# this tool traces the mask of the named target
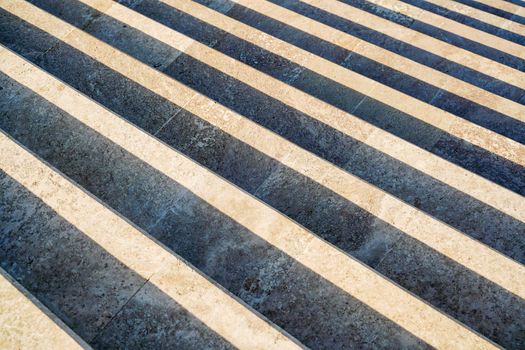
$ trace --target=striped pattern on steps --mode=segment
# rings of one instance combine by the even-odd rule
[[[0,103],[1,194],[0,265],[93,348],[177,346],[226,348],[355,347],[519,348],[525,328],[525,252],[524,148],[520,132],[525,114],[521,96],[512,100],[479,84],[468,82],[346,33],[292,7],[294,3],[311,6],[372,28],[460,64],[464,64],[522,90],[520,71],[371,14],[351,5],[352,1],[210,1],[150,0],[118,3],[108,0],[69,0],[62,4],[53,0],[1,0]],[[445,110],[345,66],[352,54],[338,62],[305,44],[322,40],[341,52],[351,52],[473,102],[511,119],[518,128],[514,134],[501,132],[495,120],[489,126]],[[432,25],[444,25],[453,33],[521,58],[523,46],[454,22],[394,1],[369,1]],[[364,108],[388,118],[392,109],[425,127],[417,137],[373,121]],[[452,139],[473,147],[455,146],[474,160],[485,162],[515,182],[494,181],[493,175],[441,152],[453,146]],[[325,81],[357,99],[349,111],[310,87]],[[295,29],[305,46],[273,31],[282,22]],[[273,27],[254,21],[262,15]]]

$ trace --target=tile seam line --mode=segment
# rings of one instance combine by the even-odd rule
[[[40,162],[51,171],[61,177],[77,190],[88,197],[93,201],[102,206],[104,210],[108,210],[114,215],[141,234],[148,240],[166,252],[170,258],[174,258],[186,266],[199,276],[216,288],[227,297],[231,299],[256,317],[300,347],[307,349],[307,347],[298,340],[290,333],[274,323],[273,321],[264,315],[210,277],[183,257],[179,255],[145,230],[135,224],[128,218],[117,211],[103,201],[87,190],[74,180],[34,152],[21,143],[0,127],[0,144],[1,142],[1,137],[4,136]],[[160,273],[165,268],[161,267],[153,273],[148,280]],[[111,111],[107,110],[111,113],[127,122],[127,121]],[[279,215],[283,216],[283,214],[270,207],[274,211]],[[407,291],[411,296],[420,300],[418,297]],[[26,61],[36,68],[40,67]],[[131,124],[134,127],[143,132],[143,130]],[[191,159],[182,154],[181,155],[191,161]],[[300,226],[300,225],[285,217],[293,223]],[[0,44],[0,49],[4,48]],[[204,170],[209,171],[205,167]],[[18,57],[23,59],[23,57],[19,56]],[[92,100],[92,102],[98,103]],[[305,228],[301,226],[305,231]]]
[[[112,323],[126,306],[130,303],[132,299],[134,299],[137,294],[147,285],[155,273],[152,273],[142,284],[118,310],[114,314],[108,322],[98,331],[96,335],[94,335],[92,339],[88,340],[90,344],[93,344]]]
[[[195,92],[183,105],[179,106],[179,110],[177,111],[170,117],[160,126],[158,130],[153,133],[149,133],[153,136],[157,138],[158,133],[163,129],[179,114],[184,110],[185,112],[185,107],[196,98],[199,94],[198,92]]]

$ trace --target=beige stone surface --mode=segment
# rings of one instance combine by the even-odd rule
[[[217,104],[210,111],[208,106],[211,102],[207,98],[196,97],[187,104],[186,98],[192,91],[175,81],[119,52],[94,38],[74,30],[66,40],[105,63],[119,70],[126,66],[124,74],[162,96],[179,105],[184,104],[186,109],[226,131],[232,135],[297,171],[322,184],[376,216],[492,281],[520,296],[525,296],[525,287],[520,281],[525,280],[525,268],[521,265],[431,217],[319,158]],[[122,134],[116,134],[109,138],[118,137],[115,142],[145,160],[154,157],[158,167],[165,173],[173,172],[181,184],[200,187],[207,185],[194,175],[194,168],[172,167],[162,161],[161,152],[156,150],[158,146],[150,150]],[[107,129],[109,124],[106,120],[103,125],[99,125],[98,117],[91,114],[95,107],[88,107],[89,101],[73,102],[69,99],[79,99],[74,93],[65,94],[63,86],[54,89],[61,92],[45,94],[47,98],[73,115],[88,118],[100,128]],[[480,193],[492,192],[506,210],[510,209],[518,215],[525,215],[523,208],[525,201],[516,194],[512,200],[499,197],[504,191],[486,181]],[[12,67],[9,74],[38,92],[47,92],[50,86],[39,81],[36,72],[30,78],[21,70],[17,75]],[[445,171],[454,168],[449,166],[435,169],[435,161],[419,157],[409,162],[443,174],[448,175],[451,180],[465,178]],[[397,149],[403,145],[393,137],[390,142],[382,135],[373,134],[365,140],[370,145],[383,144],[382,149]],[[344,128],[341,119],[331,114],[325,114],[324,105],[319,106],[322,102],[317,102],[319,107],[309,104],[308,111],[319,119],[329,116],[335,122],[339,121],[338,129]],[[234,208],[228,208],[228,215],[243,225],[254,225],[255,218],[243,219],[237,218],[241,211]],[[266,91],[279,91],[288,87],[272,79],[273,84]],[[133,14],[116,3],[113,11],[124,16]],[[389,210],[378,210],[380,201],[387,201]],[[300,100],[293,105],[299,109],[304,102]],[[239,201],[233,193],[230,198],[234,204]],[[166,29],[163,35],[178,35]],[[438,231],[444,237],[448,239],[436,239]],[[141,18],[143,22],[155,26],[153,22]],[[474,178],[469,172],[463,172],[469,176],[467,182]],[[476,187],[463,185],[462,190]],[[6,51],[6,67],[10,64]],[[473,246],[465,251],[462,246]],[[406,150],[400,150],[399,154],[406,154]],[[233,64],[223,64],[224,69]],[[226,191],[221,193],[222,197],[226,196]],[[416,226],[413,221],[422,223]],[[182,41],[186,48],[188,42]],[[197,47],[196,43],[188,48]],[[284,92],[278,96],[285,96]]]
[[[521,35],[525,35],[525,25],[512,21],[506,19],[477,9],[463,4],[456,1],[444,0],[427,0],[428,2],[454,11],[463,15],[468,16],[474,18],[491,25],[498,27],[503,28],[514,33]],[[509,4],[506,1],[505,4]]]
[[[420,21],[455,34],[478,43],[482,43],[485,45],[520,58],[525,58],[525,52],[522,46],[513,42],[504,39],[446,18],[433,13],[405,3],[395,0],[370,0],[369,2],[386,8]],[[455,7],[449,7],[452,9]]]
[[[510,13],[516,13],[522,10],[522,8],[518,5],[516,5],[507,1],[501,0],[477,0],[477,2],[493,7],[497,9],[500,9]]]
[[[525,222],[525,198],[519,194],[426,150],[443,141],[440,133],[423,133],[424,141],[411,143],[261,71],[221,52],[221,44],[199,42],[126,5],[109,0],[74,0],[94,13],[91,24],[76,27],[54,16],[68,17],[22,0],[0,0],[0,8],[62,41],[58,46],[77,51],[123,77],[136,90],[143,89],[176,108],[175,114],[159,115],[160,124],[153,128],[138,126],[124,114],[101,101],[49,67],[0,45],[0,80],[9,86],[3,94],[6,132],[0,130],[0,171],[30,193],[93,242],[143,279],[143,283],[118,310],[111,311],[92,345],[102,349],[130,334],[137,339],[142,332],[153,332],[148,341],[163,339],[150,329],[175,318],[190,323],[173,310],[184,310],[220,339],[217,344],[245,349],[300,348],[313,338],[294,327],[312,328],[312,337],[328,337],[313,329],[319,324],[336,334],[345,327],[323,312],[349,313],[349,334],[358,338],[365,334],[367,346],[393,343],[449,349],[497,348],[490,340],[515,345],[515,331],[490,330],[511,323],[506,315],[515,315],[525,296],[525,266],[501,246],[486,246],[479,237],[458,224],[454,215],[442,217],[384,186],[349,170],[308,145],[275,129],[269,130],[242,112],[215,101],[209,91],[196,92],[167,69],[182,61],[190,75],[201,62],[246,88],[248,102],[257,91],[286,108],[273,110],[277,118],[294,111],[362,145],[358,152],[370,149],[447,186],[446,191],[435,185],[433,196],[448,193],[469,203],[482,203],[472,211],[495,211],[504,219],[490,228],[508,227],[513,238]],[[420,101],[220,13],[235,9],[234,2],[301,30],[505,114],[518,121],[525,122],[525,107],[341,32],[264,0],[212,1],[209,9],[193,1],[162,0],[158,3],[184,13],[237,37],[316,74],[370,97],[360,100],[370,114],[383,111],[367,104],[373,98],[482,149],[522,168],[525,164],[525,147],[516,141]],[[116,200],[144,200],[157,211],[151,225],[138,224],[137,215],[120,213],[112,199],[102,199],[103,186],[90,194],[82,177],[71,180],[59,171],[72,175],[47,158],[46,151],[62,155],[61,140],[48,149],[51,138],[42,137],[32,145],[24,133],[38,133],[36,126],[17,133],[25,121],[40,121],[26,117],[17,123],[16,112],[31,113],[29,95],[59,109],[76,127],[136,160],[136,168],[110,172],[110,185],[124,191]],[[53,335],[42,340],[46,349],[59,342],[70,342],[72,346],[88,347],[35,299],[0,269],[0,327],[0,347],[31,347],[48,331]],[[525,74],[336,1],[303,0],[308,3],[361,24],[383,32],[457,62],[475,64],[477,69],[522,88]],[[228,233],[243,228],[240,246],[262,248],[243,241],[249,235],[280,253],[287,262],[281,275],[279,261],[260,267],[259,275],[242,280],[241,292],[226,284],[217,265],[239,264],[237,255],[225,253],[238,248]],[[370,1],[478,41],[521,57],[519,46],[406,4],[389,0]],[[374,251],[374,237],[389,249],[373,264],[326,233],[334,228],[348,239],[371,238],[360,249]],[[235,166],[251,167],[263,173],[250,187],[198,158],[202,155]],[[199,241],[218,236],[222,243],[210,249],[201,265],[194,264],[193,255],[178,255],[173,244],[188,227],[191,249],[209,249]],[[156,187],[154,173],[187,192],[186,198],[166,199],[173,194]],[[152,51],[147,60],[137,52],[148,37],[164,50],[161,56]],[[170,135],[185,140],[194,133],[189,146],[204,149],[194,154],[171,143]],[[267,295],[258,301],[250,296],[262,283],[256,276],[272,283]],[[142,40],[136,51],[107,36],[131,41],[128,30]],[[42,319],[37,331],[28,335],[19,333],[32,322],[28,317]],[[316,225],[300,215],[326,217],[327,231]],[[289,320],[311,310],[319,315],[319,320]],[[231,224],[206,228],[218,231],[211,235],[200,227],[219,222],[219,216]],[[444,289],[447,273],[461,283]],[[143,197],[124,194],[127,190],[150,190]],[[505,27],[508,23],[487,14],[486,20]],[[356,220],[356,225],[338,226],[337,220]],[[471,310],[485,319],[461,318]],[[83,149],[62,145],[65,155]],[[409,180],[393,179],[394,186],[406,187]],[[371,335],[368,323],[377,322],[377,335]],[[431,202],[455,210],[451,198],[448,202]],[[201,139],[219,149],[214,153],[202,145]],[[77,165],[80,172],[98,166],[95,161],[87,167]],[[480,285],[480,295],[460,299],[475,290]],[[494,213],[470,213],[485,220]],[[427,279],[423,271],[437,261]],[[387,166],[376,171],[398,173]],[[360,154],[344,162],[360,162]],[[42,118],[46,110],[42,109],[32,118]],[[164,231],[165,241],[152,233]],[[315,127],[305,122],[296,129]],[[2,324],[16,324],[4,332]],[[454,301],[447,305],[447,290]],[[320,142],[333,142],[323,134]],[[213,83],[222,84],[221,78],[211,78]],[[15,217],[9,225],[23,223]],[[385,343],[374,341],[385,334]],[[413,280],[425,285],[413,288]],[[457,5],[465,13],[471,8]],[[205,213],[201,219],[192,211]],[[301,205],[300,201],[321,203]],[[341,212],[331,209],[341,204]]]

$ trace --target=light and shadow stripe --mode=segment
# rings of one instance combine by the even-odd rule
[[[442,57],[453,62],[490,76],[521,89],[525,89],[525,73],[519,71],[461,48],[459,48],[424,34],[416,32],[410,29],[364,11],[335,0],[304,0],[301,2],[313,6],[345,19],[375,30],[397,40]],[[291,20],[286,23],[295,27],[295,21]],[[307,27],[305,31],[310,32]]]
[[[318,238],[269,207],[144,133],[45,73],[9,52],[4,50],[2,64],[9,67],[7,74],[72,115],[83,123],[187,188],[195,194],[259,236],[310,269],[428,343],[437,347],[445,347],[460,342],[466,346],[485,347],[493,347],[487,341],[395,285],[331,245]],[[91,48],[102,56],[109,55],[121,64],[130,63],[124,61],[115,50],[109,51],[103,49],[104,45],[99,43]],[[75,30],[67,37],[73,37],[88,45],[94,44]],[[138,62],[133,62],[129,69],[136,69]],[[173,91],[173,87],[162,84],[168,91]],[[231,114],[224,117],[231,119],[236,115]],[[58,24],[47,21],[51,27]]]
[[[489,132],[463,119],[382,84],[324,60],[317,59],[316,63],[307,52],[290,46],[296,52],[294,58],[300,52],[319,66],[319,62],[323,62],[324,70],[320,74],[346,86],[387,104],[414,117],[439,128],[471,143],[507,158],[518,164],[523,164],[522,145],[504,138],[499,140],[503,141],[501,149],[497,150],[499,141],[489,146],[495,138],[501,137],[492,132],[485,145],[480,143],[479,132]],[[385,55],[385,51],[369,50],[371,46],[357,43],[355,38],[336,31],[331,32],[329,27],[296,14],[291,11],[269,3],[260,1],[235,0],[240,4],[273,19],[287,18],[286,24],[308,32],[324,40],[337,43],[342,42],[349,38],[355,42],[342,47],[401,71],[409,73],[416,78],[423,77],[436,85],[448,90],[449,81],[443,80],[444,76],[429,68],[405,66],[406,61],[397,59],[396,55]],[[491,102],[492,94],[479,94],[479,90],[473,90],[457,81],[452,80],[455,84],[451,86],[450,91],[471,98],[482,105],[490,105],[496,109],[506,109],[507,115],[521,121],[525,121],[525,107],[517,103],[510,103],[504,99],[499,99],[502,107],[498,107],[495,103]],[[254,40],[242,34],[247,28],[236,30],[230,25],[229,31],[242,38],[253,42]],[[517,150],[516,157],[508,158],[501,153],[504,149],[508,149],[506,145],[511,145],[511,149]],[[300,62],[304,66],[318,73],[320,68]],[[269,50],[293,61],[291,54],[287,55],[283,53]],[[168,0],[164,3],[182,6],[179,2]],[[214,24],[212,19],[207,15],[207,20]],[[181,8],[187,8],[191,12],[190,5]],[[195,10],[190,13],[195,14]]]
[[[437,251],[460,263],[497,284],[519,296],[525,296],[525,287],[519,282],[525,275],[525,269],[519,264],[509,259],[407,204],[304,150],[258,125],[198,94],[183,85],[105,44],[77,29],[61,39],[138,83],[178,105],[184,105],[185,109],[229,133],[233,136],[293,169],[330,189],[388,223],[428,245]],[[47,17],[43,24],[51,33],[55,27],[68,25],[38,10],[28,11],[30,7],[23,12],[33,12],[38,18]],[[145,17],[140,17],[141,23],[153,23]],[[523,200],[512,203],[519,206],[523,204]],[[500,274],[503,267],[508,272],[504,275]],[[186,42],[185,47],[190,48],[192,42]],[[396,147],[396,141],[388,147]],[[441,232],[438,237],[435,232]],[[159,34],[161,28],[157,27]]]
[[[150,20],[149,26],[137,26],[138,29],[212,66],[312,116],[326,124],[389,155],[502,211],[520,220],[525,222],[525,210],[523,198],[516,194],[492,183],[453,164],[405,142],[348,114],[321,102],[249,67],[220,54],[197,42],[186,44],[190,39]],[[174,0],[164,0],[165,3],[265,49],[293,61],[318,73],[353,89],[358,89],[402,109],[406,99],[399,95],[388,95],[393,89],[388,89],[332,63],[227,17],[196,3]],[[125,22],[130,20],[125,18],[126,14],[138,18],[142,18],[119,6],[119,10],[112,10],[110,15]],[[417,105],[420,115],[432,116],[435,107],[431,110],[421,101]],[[457,124],[457,119],[449,124],[462,131],[465,123]],[[415,108],[410,108],[409,112],[417,112]],[[444,114],[440,113],[436,117],[436,121]],[[488,137],[489,142],[493,143],[494,138]],[[152,35],[161,32],[165,35]],[[150,28],[159,28],[154,31]]]
[[[523,15],[523,13],[525,13],[524,9],[518,5],[511,3],[507,1],[499,0],[476,0],[477,3],[483,4],[487,6],[507,12],[510,14],[518,14]],[[460,2],[456,0],[455,0],[453,1]]]
[[[51,208],[116,258],[181,305],[206,325],[233,345],[240,348],[267,349],[301,349],[299,343],[246,305],[196,271],[186,262],[143,233],[48,166],[4,134],[0,133],[0,147],[2,151],[0,158],[0,166],[3,171],[26,188]],[[18,60],[13,54],[1,49],[2,70],[6,69],[5,64],[18,64],[8,58]],[[67,100],[72,91],[64,94],[65,103],[72,103],[76,99]],[[53,90],[53,94],[60,93],[60,90]],[[60,87],[58,82],[52,88]],[[23,67],[10,66],[14,69]]]
[[[521,36],[525,36],[525,25],[511,21],[477,9],[454,1],[446,0],[425,0],[424,2],[436,5],[445,9],[453,11],[462,15],[476,19],[485,23],[505,30],[517,34]]]
[[[303,18],[304,22],[295,21],[294,27],[328,42],[329,41],[347,50],[389,67],[409,76],[430,84],[438,88],[449,92],[521,122],[525,122],[525,105],[512,101],[429,67],[367,42],[353,37],[353,36],[307,18]],[[246,1],[243,6],[277,21],[281,18],[294,18],[298,14],[268,2]],[[246,40],[255,42],[258,38],[243,32],[250,31],[250,26],[243,26],[240,22],[232,20],[228,24],[228,31]],[[167,1],[173,6],[182,6],[190,11],[192,15],[197,16],[220,28],[221,22],[216,20],[198,7],[194,11],[191,4],[181,4],[171,1]],[[251,29],[259,35],[264,35],[259,31]],[[235,30],[236,26],[241,26],[242,29]],[[257,45],[264,47],[263,43]],[[303,51],[308,56],[308,52]]]
[[[485,32],[476,29],[454,21],[440,16],[425,10],[397,0],[367,0],[367,2],[409,17],[413,19],[467,39],[475,43],[490,47],[504,53],[506,53],[523,60],[525,59],[525,51],[521,45],[515,43]]]

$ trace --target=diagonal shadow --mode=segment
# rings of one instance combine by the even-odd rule
[[[38,320],[39,324],[32,329],[38,329],[42,331],[48,331],[47,338],[48,344],[54,344],[63,341],[69,344],[75,344],[75,348],[89,350],[92,348],[67,326],[54,314],[37,299],[32,295],[10,275],[6,271],[0,267],[1,291],[4,299],[7,295],[7,299],[2,300],[3,304],[2,309],[3,314],[14,311],[16,319],[8,317],[4,318],[4,327],[11,327],[2,333],[7,339],[3,339],[3,345],[12,344],[28,334],[25,331],[19,332],[19,327]],[[3,173],[0,169],[0,188],[3,188],[2,183]],[[14,303],[5,308],[5,301]],[[21,309],[29,312],[19,316]],[[61,329],[60,334],[53,326]],[[24,343],[26,339],[22,339],[18,344]],[[52,331],[46,327],[53,327]],[[33,340],[39,339],[37,335]],[[3,208],[0,201],[0,209]],[[13,339],[8,338],[14,335]],[[36,308],[36,312],[32,307]]]
[[[521,71],[525,71],[525,60],[510,54],[483,44],[483,43],[465,38],[460,35],[456,34],[426,23],[423,21],[401,14],[389,9],[369,2],[365,0],[337,0],[343,3],[404,26],[418,32],[474,53],[513,68]]]
[[[467,67],[448,60],[440,56],[395,39],[369,28],[353,22],[336,15],[304,3],[296,1],[269,0],[269,1],[346,33],[427,66],[501,96],[520,103],[521,97],[525,94],[524,90],[499,80],[495,77],[481,73]],[[316,49],[314,45],[304,43],[304,38],[299,37],[303,40],[298,40],[289,32],[293,29],[280,30],[284,25],[276,28],[267,21],[263,23],[252,22],[257,28],[288,42],[322,56],[322,51]],[[234,17],[241,6],[235,6],[232,11],[228,11],[227,15]],[[200,2],[206,0],[194,0]]]
[[[169,178],[138,159],[32,92],[4,78],[3,85],[12,85],[9,90],[17,89],[18,98],[10,103],[9,110],[2,113],[1,127],[13,137],[119,213],[150,233],[157,239],[211,278],[309,345],[320,348],[354,346],[427,348],[426,344],[258,237]],[[106,295],[105,282],[111,292],[130,289],[130,294],[145,281],[133,282],[134,274],[130,270],[118,271],[107,281],[101,275],[116,265],[108,263],[108,257],[88,244],[81,233],[75,234],[68,225],[66,234],[58,228],[42,225],[42,221],[64,225],[60,219],[44,213],[42,218],[28,224],[28,233],[39,232],[39,238],[16,239],[16,235],[25,232],[22,226],[14,228],[11,236],[5,236],[6,251],[12,252],[12,259],[21,259],[4,266],[12,273],[27,276],[22,282],[42,299],[52,299],[48,303],[72,328],[93,327],[97,322],[81,322],[68,318],[69,314],[61,311],[67,300],[53,299],[30,285],[33,280],[48,283],[61,279],[44,290],[48,293],[76,296],[74,305],[80,305],[95,315],[109,316],[89,301],[78,296],[77,283],[98,296]],[[187,322],[183,317],[173,313],[167,300],[157,299],[160,291],[148,286],[145,291],[129,304],[94,341],[95,347],[104,348],[113,342],[136,345],[149,344],[177,344],[177,326]],[[37,264],[43,268],[47,266],[45,277],[25,272],[30,269],[21,263],[28,254],[45,254],[47,245],[54,251],[57,261],[48,258],[48,264]],[[74,246],[49,237],[49,230],[61,238],[66,237],[74,242]],[[53,268],[56,264],[64,268],[66,276],[60,277],[61,273]],[[71,266],[78,265],[79,274],[71,276]],[[199,331],[186,330],[193,336],[199,336]],[[118,299],[107,291],[110,301]],[[290,279],[298,279],[297,285],[290,283]],[[148,337],[149,327],[156,331]],[[23,201],[7,201],[16,205]],[[19,188],[10,192],[20,193]],[[320,304],[319,298],[327,298]],[[84,264],[76,262],[83,258]]]
[[[521,35],[482,21],[473,17],[453,11],[453,10],[422,0],[401,0],[404,2],[452,20],[500,37],[518,44],[525,45],[525,36]]]
[[[522,247],[523,238],[521,233],[525,231],[525,224],[419,171],[305,115],[178,52],[178,57],[173,64],[165,63],[168,73],[177,79],[292,141],[401,199],[479,240],[520,262],[525,262],[525,257]],[[141,87],[144,97],[140,98],[121,94],[116,99],[113,92],[140,88],[136,84],[65,44],[57,44],[57,49],[48,51],[46,59],[34,60],[38,65],[145,130],[160,137],[181,118],[180,109],[152,92]],[[98,19],[86,30],[126,52],[152,66],[158,65],[175,50],[152,38],[109,17],[98,14]],[[218,156],[216,160],[206,153],[201,155],[193,154],[195,158],[252,194],[269,174],[258,169],[257,162],[262,156],[244,157],[258,160],[245,168],[254,169],[246,178],[237,175],[247,172]],[[223,45],[243,54],[249,53],[254,61],[262,62],[263,68],[268,71],[277,66],[284,77],[297,68],[287,65],[286,61],[265,60],[243,46],[239,48],[228,43]],[[192,27],[192,23],[184,21],[161,9],[184,28]],[[206,35],[213,39],[224,38],[222,32],[202,31],[201,35]],[[190,151],[201,143],[188,137],[184,139]],[[73,7],[76,2],[71,2],[69,7],[73,13],[82,13],[87,7]],[[181,134],[191,130],[198,134],[193,125],[177,128]],[[28,37],[42,33],[29,25]],[[105,86],[96,82],[114,80],[113,86]],[[14,36],[25,29],[11,29]],[[169,124],[159,131],[160,127],[174,116]],[[25,51],[19,47],[14,48],[23,55]],[[56,42],[49,35],[50,46]],[[248,184],[245,179],[251,179],[255,184]],[[40,36],[37,42],[42,43],[45,39]],[[215,153],[212,146],[207,152]],[[33,48],[27,47],[27,52],[32,52]],[[179,147],[184,147],[184,143],[179,143]],[[271,62],[266,67],[264,62]],[[120,38],[114,41],[111,37]],[[146,109],[144,101],[148,101]]]
[[[456,0],[459,2],[466,5],[495,15],[521,24],[525,24],[525,17],[502,10],[473,0]]]
[[[109,205],[147,231],[234,293],[301,340],[311,344],[328,346],[330,338],[339,345],[353,336],[353,344],[361,345],[370,329],[348,335],[348,326],[370,316],[356,315],[357,319],[351,319],[343,305],[347,302],[321,280],[319,285],[311,285],[320,278],[315,275],[296,274],[297,267],[289,263],[275,267],[275,261],[283,261],[281,256],[272,256],[263,262],[257,261],[256,253],[267,248],[255,248],[238,236],[225,239],[233,230],[230,222],[220,229],[210,225],[210,221],[222,223],[212,210],[179,189],[171,181],[118,148],[61,113],[68,123],[42,133],[38,120],[49,120],[52,113],[46,110],[29,106],[31,112],[10,107],[10,117],[4,117],[3,125],[11,134]],[[516,342],[515,328],[505,327],[507,320],[504,316],[522,304],[522,300],[407,236],[319,185],[216,129],[186,111],[180,110],[159,136],[174,147],[258,197],[361,260],[392,277],[399,283],[445,311],[504,344]],[[150,132],[156,127],[155,120],[149,121],[150,116],[155,115],[144,102],[150,100],[152,93],[61,43],[37,60],[47,70],[72,84],[96,100],[119,91],[118,98],[103,100],[108,108],[121,111],[123,116]],[[271,276],[276,268],[278,272],[288,268],[294,273],[287,273],[287,279],[276,282]],[[149,58],[155,57],[154,52],[165,47],[129,45],[148,53]],[[28,25],[22,23],[15,31],[27,38],[31,36]],[[160,99],[155,103],[159,108],[170,103]],[[248,246],[243,253],[233,249],[240,245]],[[96,139],[105,145],[95,149]],[[34,35],[41,45],[44,36]],[[223,251],[231,252],[233,257],[225,257]],[[36,111],[46,116],[30,116]],[[385,265],[386,258],[395,260]],[[326,305],[326,300],[332,300],[334,304]],[[364,310],[360,306],[351,310]],[[487,292],[478,294],[480,288]],[[517,313],[515,321],[522,315]]]
[[[358,114],[361,110],[355,108],[359,102],[354,95],[360,95],[362,100],[365,96],[289,61],[223,31],[215,27],[157,1],[145,1],[133,9],[186,35],[223,53],[262,71],[269,75],[304,91],[350,113]],[[515,119],[443,90],[360,55],[343,49],[319,39],[314,39],[310,47],[321,47],[325,45],[337,58],[334,62],[353,71],[453,114],[519,142],[525,144],[525,124]],[[269,21],[268,26],[277,28],[283,24],[243,8],[246,13],[235,17],[245,17],[242,21],[247,24]],[[223,40],[217,44],[199,35],[200,31],[216,31]],[[289,37],[297,33],[303,36],[307,34],[287,26],[292,33]],[[307,76],[308,84],[301,84],[300,74]],[[265,61],[281,63],[268,66],[263,65]],[[282,66],[289,70],[284,76]],[[336,91],[337,93],[323,93],[326,91]],[[377,105],[382,103],[371,98]],[[253,59],[252,56],[256,56],[261,59]],[[391,112],[395,110],[386,106]],[[200,28],[199,32],[192,28]],[[366,116],[362,119],[370,121]],[[230,12],[236,12],[234,7]],[[377,125],[384,128],[384,125]]]
[[[221,349],[234,349],[231,345],[218,334],[208,328],[180,305],[141,276],[123,264],[95,242],[49,207],[40,199],[0,169],[0,266],[73,330],[94,347],[100,349],[109,347],[132,348],[162,344],[187,348],[193,346],[211,347]]]

